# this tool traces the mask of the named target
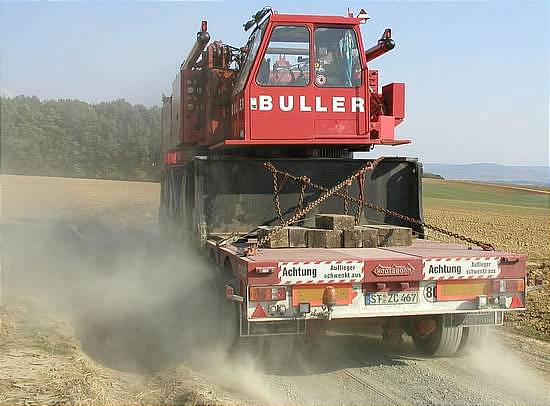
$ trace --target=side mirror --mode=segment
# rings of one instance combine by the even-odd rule
[[[256,22],[255,21],[254,19],[251,19],[244,24],[244,28],[245,32],[247,31],[254,26]]]

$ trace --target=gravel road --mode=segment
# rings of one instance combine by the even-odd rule
[[[286,340],[277,343],[269,357],[243,361],[217,350],[215,327],[209,320],[212,306],[203,293],[207,282],[205,266],[193,253],[167,247],[154,229],[159,188],[157,184],[9,176],[2,176],[2,219],[3,285],[63,313],[74,326],[75,342],[81,343],[83,353],[97,365],[111,371],[101,375],[116,378],[116,373],[124,374],[125,379],[117,382],[116,388],[128,381],[128,374],[134,374],[155,397],[144,397],[153,403],[222,404],[402,405],[466,405],[550,404],[550,343],[520,336],[499,328],[493,331],[486,347],[466,358],[425,359],[418,354],[408,339],[398,348],[388,348],[376,334],[347,334],[330,331],[315,354],[305,355]],[[0,385],[17,382],[0,369]],[[33,403],[28,399],[9,399],[10,403]],[[33,363],[33,347],[29,344],[26,352]],[[0,344],[0,359],[9,352]],[[64,393],[64,402],[71,403],[70,394]],[[36,382],[37,392],[46,387]],[[198,392],[199,397],[189,395],[190,390]],[[286,361],[280,365],[272,359]],[[126,396],[134,390],[126,388]]]
[[[444,404],[461,405],[466,404],[485,405],[536,404],[550,404],[550,393],[547,384],[550,378],[548,353],[550,345],[536,342],[536,360],[546,359],[543,366],[538,370],[523,357],[521,348],[526,339],[496,331],[491,334],[489,345],[477,353],[461,359],[446,358],[438,359],[425,359],[416,353],[411,342],[406,342],[398,349],[387,349],[377,337],[365,336],[329,336],[324,350],[318,359],[304,366],[296,365],[284,373],[263,375],[265,382],[282,403],[303,404],[374,404],[394,405],[407,404],[419,405]],[[530,345],[534,350],[533,341]]]

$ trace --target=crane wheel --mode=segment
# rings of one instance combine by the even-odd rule
[[[463,334],[463,326],[453,326],[446,322],[446,316],[440,316],[435,319],[436,323],[436,329],[427,337],[422,337],[418,335],[413,335],[413,341],[416,348],[425,355],[436,357],[448,357],[456,355],[462,340]]]

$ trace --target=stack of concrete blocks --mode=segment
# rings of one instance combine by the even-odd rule
[[[412,232],[411,228],[388,225],[367,225],[355,226],[354,216],[334,214],[318,214],[315,218],[315,228],[309,228],[293,226],[288,227],[273,234],[271,238],[261,247],[268,248],[367,248],[395,246],[406,246],[412,244]],[[275,227],[263,226],[259,228],[257,236],[259,240],[274,229],[280,229],[279,225]]]

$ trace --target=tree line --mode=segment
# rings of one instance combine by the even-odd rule
[[[158,179],[160,151],[160,108],[156,106],[148,108],[142,105],[132,105],[124,100],[91,104],[77,100],[64,99],[41,101],[37,97],[19,96],[14,98],[1,97],[0,105],[1,169],[3,173],[30,175],[61,176],[112,179],[137,180],[153,180]]]

